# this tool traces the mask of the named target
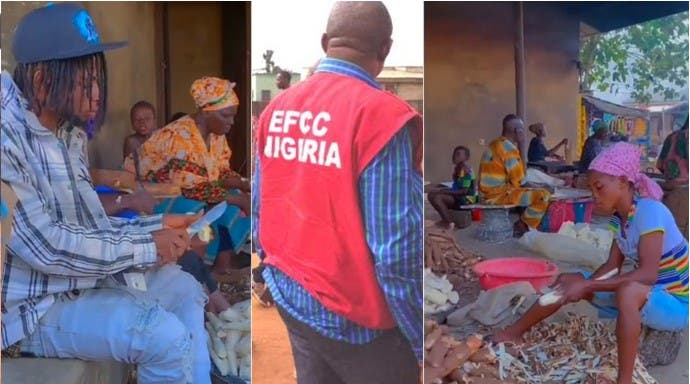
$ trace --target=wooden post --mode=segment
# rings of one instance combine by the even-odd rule
[[[518,116],[522,118],[523,122],[527,125],[526,114],[525,69],[524,38],[524,19],[523,2],[520,1],[515,3],[515,50],[515,69],[516,73],[515,77],[516,85],[516,112]],[[520,148],[523,160],[526,164],[527,149],[526,144],[526,136],[525,134]]]

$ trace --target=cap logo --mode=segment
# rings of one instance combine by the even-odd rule
[[[84,10],[80,10],[74,17],[73,21],[75,25],[84,39],[88,42],[94,44],[98,44],[100,41],[98,33],[96,27],[88,13]]]

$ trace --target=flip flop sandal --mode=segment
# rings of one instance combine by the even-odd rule
[[[264,284],[260,283],[253,283],[252,285],[251,294],[253,298],[263,306],[268,308],[273,306],[273,301],[270,292]]]

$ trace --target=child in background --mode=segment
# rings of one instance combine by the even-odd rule
[[[454,170],[452,176],[453,183],[451,188],[441,187],[428,193],[428,197],[429,201],[439,214],[442,220],[438,225],[444,228],[452,228],[453,226],[449,210],[456,209],[463,205],[476,203],[476,185],[474,173],[469,165],[470,155],[469,149],[463,146],[458,146],[453,150],[452,159],[454,166]]]
[[[587,299],[604,314],[617,314],[616,330],[618,353],[618,384],[631,384],[642,324],[660,331],[680,331],[688,327],[688,242],[678,228],[670,211],[660,202],[663,193],[659,185],[639,171],[641,151],[635,146],[627,143],[618,143],[606,149],[594,159],[589,168],[588,181],[594,196],[596,206],[603,211],[615,212],[611,219],[611,226],[615,239],[611,247],[609,259],[592,274],[584,273],[562,274],[557,280],[555,289],[561,293],[561,299],[557,303],[541,306],[537,302],[519,321],[493,336],[493,342],[516,341],[531,327],[554,313],[565,304]],[[626,258],[633,260],[637,268],[627,273],[618,273],[612,278],[601,280],[595,279],[616,269],[620,271]]]
[[[133,153],[138,150],[141,145],[147,140],[156,129],[157,125],[156,118],[156,111],[154,106],[150,103],[146,101],[139,101],[133,105],[130,111],[130,118],[132,129],[136,132],[133,134],[128,136],[125,140],[123,150],[123,157],[126,158]]]

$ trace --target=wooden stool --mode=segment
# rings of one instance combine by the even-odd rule
[[[513,237],[513,224],[510,219],[509,214],[510,209],[515,208],[515,205],[494,205],[475,204],[471,205],[464,205],[459,208],[468,210],[477,209],[482,210],[482,217],[474,237],[484,242],[498,243],[503,242]]]

